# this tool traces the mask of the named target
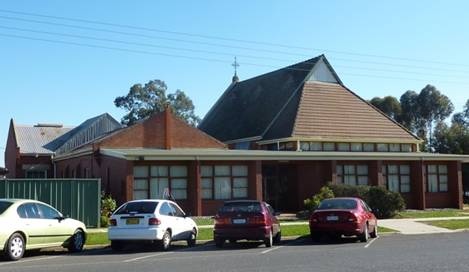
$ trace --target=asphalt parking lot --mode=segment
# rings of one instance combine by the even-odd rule
[[[259,243],[246,242],[233,245],[228,244],[222,249],[218,249],[211,243],[191,248],[175,245],[171,251],[165,252],[154,251],[150,248],[144,248],[134,247],[118,253],[114,253],[108,248],[95,249],[76,254],[54,251],[29,253],[25,258],[16,262],[0,262],[0,271],[71,271],[97,271],[101,272],[136,271],[294,271],[469,271],[469,259],[466,254],[469,250],[469,232],[423,235],[404,235],[396,234],[383,236],[365,243],[356,242],[352,239],[343,239],[339,241],[324,241],[320,243],[312,243],[309,239],[303,238],[283,242],[279,245],[268,249]]]

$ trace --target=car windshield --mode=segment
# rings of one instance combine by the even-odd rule
[[[130,202],[125,204],[114,213],[116,214],[141,214],[154,213],[155,209],[158,204],[158,202],[143,201],[141,202]]]
[[[2,201],[0,203],[0,215],[4,213],[13,203],[12,202]]]
[[[220,212],[262,212],[262,210],[261,206],[259,202],[231,202],[229,203],[225,203],[223,207],[220,210]]]
[[[328,199],[322,201],[317,209],[319,210],[336,209],[354,209],[357,207],[357,203],[355,200],[351,199]]]

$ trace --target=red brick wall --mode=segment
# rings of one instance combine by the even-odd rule
[[[109,137],[98,143],[99,147],[118,148],[130,148],[134,147],[157,148],[166,149],[166,128],[165,113],[161,113],[152,116],[148,119],[125,129]],[[225,145],[204,133],[196,128],[190,126],[183,121],[171,115],[168,119],[170,141],[168,142],[172,148],[224,148]]]
[[[331,182],[332,176],[330,165],[330,161],[303,161],[297,163],[298,181],[297,193],[298,195],[297,204],[298,210],[303,209],[304,205],[303,201],[307,198],[311,197],[319,191],[322,186],[326,185],[327,182]]]
[[[13,121],[11,120],[8,134],[5,152],[4,156],[5,160],[5,167],[8,169],[9,173],[7,173],[6,177],[9,178],[16,178],[17,176],[16,162],[19,157],[19,152],[15,138],[14,130],[13,125]]]

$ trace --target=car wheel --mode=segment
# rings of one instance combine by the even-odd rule
[[[25,250],[25,241],[22,235],[18,233],[13,233],[15,234],[11,235],[7,242],[7,243],[4,248],[4,252],[5,256],[8,260],[15,261],[16,261],[22,258],[24,254]]]
[[[273,242],[275,243],[273,244],[279,244],[281,241],[281,232],[279,231],[274,238]]]
[[[224,239],[216,238],[215,241],[215,246],[218,248],[222,248],[225,242],[225,241]]]
[[[167,230],[166,230],[160,243],[162,244],[160,246],[161,250],[166,251],[170,248],[171,242],[171,235],[169,231]]]
[[[197,236],[195,228],[191,233],[189,239],[187,241],[188,246],[191,247],[195,246],[196,244],[196,238]]]
[[[370,237],[373,238],[377,238],[378,236],[378,227],[376,224],[373,230],[370,234]]]
[[[72,236],[71,235],[70,241],[67,248],[71,252],[78,252],[82,251],[84,246],[85,240],[85,235],[83,231],[79,229],[78,228]]]
[[[363,233],[359,236],[360,241],[363,242],[367,242],[369,239],[369,237],[368,224],[365,224]]]
[[[111,240],[111,249],[114,251],[122,251],[122,250],[124,247],[124,243],[121,241]]]
[[[264,239],[264,243],[266,247],[271,247],[273,243],[273,237],[272,230],[270,230],[269,233],[268,237]]]
[[[313,242],[320,242],[321,238],[321,235],[319,233],[315,232],[311,232],[310,235]]]

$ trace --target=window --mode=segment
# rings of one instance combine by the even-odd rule
[[[377,146],[377,151],[380,152],[388,152],[389,150],[389,144],[382,143],[378,143]]]
[[[363,150],[363,144],[361,143],[351,143],[351,151],[358,152],[364,151]]]
[[[173,215],[173,211],[167,202],[165,202],[161,205],[160,210],[160,214],[162,215],[171,216]]]
[[[301,142],[300,145],[300,149],[303,151],[308,151],[310,150],[310,146],[309,142]]]
[[[341,183],[351,185],[368,185],[368,165],[336,165],[337,183]]]
[[[61,217],[60,213],[54,209],[45,205],[37,203],[36,205],[37,205],[41,218],[48,219],[56,219],[60,217]]]
[[[447,192],[448,190],[448,172],[447,165],[427,165],[427,187],[428,192]]]
[[[382,173],[388,190],[395,192],[407,193],[410,192],[410,165],[389,165],[383,165],[382,169]]]
[[[205,165],[201,167],[202,199],[226,199],[247,198],[248,194],[248,167],[245,165],[219,165],[211,166]]]
[[[320,142],[311,142],[310,145],[310,150],[313,151],[322,151],[322,143]]]
[[[175,199],[187,199],[187,178],[188,180],[187,166],[181,165],[174,165],[170,166],[164,165],[153,165],[149,166],[134,166],[134,199],[157,198],[163,198],[165,193],[169,191]]]
[[[410,144],[401,144],[401,151],[404,152],[412,152],[412,145]]]
[[[33,171],[27,170],[25,174],[25,177],[28,178],[43,179],[47,177],[47,170],[41,171]]]
[[[172,203],[169,203],[172,210],[174,216],[180,217],[184,217],[185,215],[185,214],[179,207]]]
[[[389,147],[389,151],[392,152],[398,152],[402,151],[400,149],[400,144],[390,144]]]
[[[370,143],[366,143],[364,144],[363,145],[363,150],[366,152],[374,152],[374,144]]]
[[[41,218],[39,211],[37,207],[34,203],[27,203],[19,206],[17,210],[18,215],[22,218]]]
[[[326,151],[335,151],[335,143],[323,143],[323,150]]]
[[[350,144],[348,143],[338,143],[338,151],[350,151]]]
[[[154,201],[137,201],[133,202],[129,202],[125,204],[116,211],[115,214],[128,214],[132,213],[139,214],[145,214],[154,213],[155,210],[158,204],[158,202]]]

